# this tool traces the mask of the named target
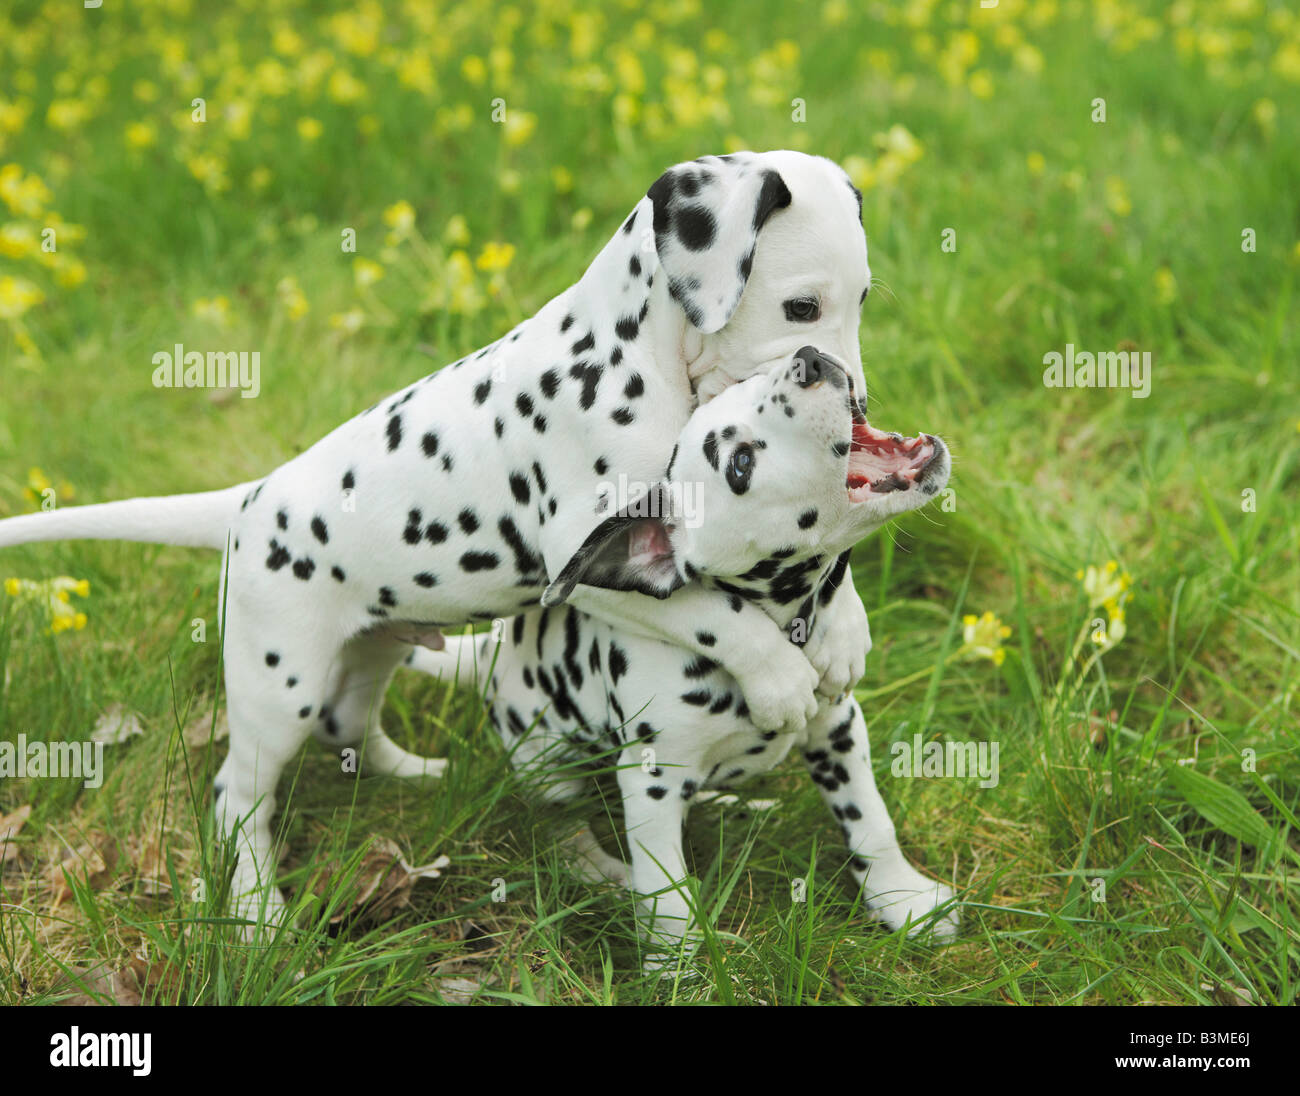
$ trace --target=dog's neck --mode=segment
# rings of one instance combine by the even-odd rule
[[[845,577],[849,554],[846,550],[841,556],[817,555],[800,558],[777,555],[768,557],[740,577],[723,579],[712,576],[700,576],[699,581],[705,586],[751,603],[766,613],[801,646],[811,631],[818,613],[824,609]]]

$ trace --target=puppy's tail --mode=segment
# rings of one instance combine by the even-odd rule
[[[436,651],[422,646],[415,646],[403,665],[420,672],[431,675],[456,688],[467,688],[482,692],[492,669],[496,645],[490,634],[476,635],[445,636],[445,649]]]
[[[73,539],[122,540],[179,546],[224,549],[229,527],[238,513],[242,502],[257,481],[209,492],[134,499],[47,511],[0,520],[0,548],[31,542]]]

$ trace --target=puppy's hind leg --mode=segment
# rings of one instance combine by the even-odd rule
[[[864,717],[857,701],[851,696],[837,705],[827,705],[809,725],[808,741],[802,753],[811,776],[840,825],[851,856],[851,867],[872,917],[894,930],[907,927],[909,936],[929,935],[935,942],[943,942],[956,935],[958,919],[951,888],[923,875],[909,864],[898,846],[894,825],[875,784]]]
[[[405,644],[386,638],[362,636],[348,642],[337,656],[331,687],[313,718],[311,728],[316,737],[331,750],[355,749],[361,775],[409,778],[441,778],[447,763],[445,759],[421,757],[399,746],[383,730],[379,721],[382,703],[395,670],[409,655],[411,649]]]
[[[322,695],[326,688],[326,674],[334,653],[325,644],[287,640],[282,624],[232,598],[228,604],[224,640],[230,750],[214,781],[214,808],[218,834],[235,840],[236,862],[231,892],[232,912],[255,924],[275,924],[281,920],[285,902],[274,884],[275,853],[271,828],[277,783],[283,769],[308,737],[311,703],[304,709],[305,698]]]
[[[642,964],[647,973],[672,969],[683,958],[688,959],[695,952],[697,931],[686,891],[688,873],[684,857],[682,834],[687,804],[684,778],[695,774],[684,768],[655,767],[649,774],[640,767],[640,757],[627,750],[621,760],[618,779],[624,806],[626,838],[631,857],[630,888],[637,893],[642,932],[649,948]]]

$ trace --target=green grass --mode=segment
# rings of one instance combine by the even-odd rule
[[[184,745],[180,734],[218,696],[217,560],[199,551],[81,542],[6,550],[0,576],[89,578],[88,627],[51,637],[41,612],[0,597],[0,737],[81,741],[111,702],[140,713],[146,734],[108,749],[105,787],[93,792],[68,781],[0,780],[0,812],[34,806],[0,875],[0,1002],[52,1002],[80,990],[86,969],[146,971],[146,999],[203,1003],[437,1002],[462,978],[492,1001],[610,1002],[1295,1003],[1297,979],[1300,595],[1295,166],[1300,160],[1294,63],[1300,23],[1280,5],[1016,5],[843,5],[762,0],[719,12],[672,3],[645,35],[636,4],[602,7],[590,55],[559,4],[488,17],[467,4],[425,29],[394,3],[373,53],[317,4],[128,12],[21,3],[0,25],[0,159],[42,176],[63,219],[86,228],[86,240],[59,246],[86,264],[85,284],[62,289],[35,259],[0,255],[0,271],[42,287],[46,301],[0,327],[0,514],[22,512],[29,466],[76,487],[75,503],[227,485],[261,475],[385,393],[491,339],[572,281],[664,166],[729,146],[790,147],[883,167],[876,135],[903,124],[924,155],[865,191],[864,216],[878,288],[864,308],[862,338],[874,422],[944,434],[955,452],[953,510],[931,506],[859,546],[853,566],[877,643],[862,683],[878,778],[909,856],[959,889],[964,921],[956,944],[937,952],[870,925],[855,900],[834,825],[804,775],[789,765],[746,792],[780,799],[770,814],[702,806],[688,826],[700,904],[714,919],[693,981],[658,985],[641,977],[630,897],[574,880],[554,845],[583,816],[610,835],[620,816],[607,774],[593,800],[559,812],[529,802],[476,704],[404,675],[386,701],[385,724],[406,747],[452,759],[439,787],[353,779],[313,746],[284,782],[282,883],[304,907],[306,931],[267,950],[244,947],[219,912],[222,852],[206,840],[208,787],[224,746]],[[260,350],[262,395],[226,402],[150,386],[152,353],[176,343]],[[491,239],[517,247],[497,295],[472,315],[420,304],[442,283],[443,227],[457,213],[469,222],[471,259]],[[367,84],[364,100],[342,104],[292,78],[284,97],[249,89],[279,21]],[[888,745],[913,734],[1000,743],[1000,784],[892,778]],[[1131,345],[1154,355],[1153,393],[1044,388],[1042,356],[1067,344],[1095,351]],[[1125,639],[1082,673],[1074,642],[1092,614],[1075,572],[1114,557],[1134,578]],[[440,878],[415,882],[405,907],[344,919],[372,837],[395,841],[412,865],[450,857]],[[1004,663],[943,657],[962,644],[961,616],[988,610],[1012,627]],[[407,199],[433,256],[382,256],[385,207]],[[59,898],[55,865],[84,841],[103,842],[106,867]],[[619,123],[619,45],[641,59],[640,119]],[[511,146],[487,116],[494,96],[538,119],[531,139]],[[400,84],[387,51],[429,56],[438,86],[427,95]],[[388,271],[368,297],[357,293],[342,228]],[[981,55],[950,83],[935,60],[971,28]],[[514,71],[470,84],[460,58],[510,49]],[[223,158],[229,189],[207,191],[186,165],[199,153]],[[67,131],[45,121],[51,99],[86,101],[93,117]],[[311,306],[297,323],[276,300],[277,283],[294,276]],[[171,892],[147,893],[142,850],[157,846]],[[193,314],[197,298],[230,298],[225,330]],[[129,150],[124,127],[153,121],[157,144]],[[348,338],[328,318],[356,306],[368,323]],[[1041,72],[1011,59],[1020,39],[1041,51]],[[248,100],[250,134],[231,132],[229,110]],[[209,122],[172,124],[202,94]],[[318,141],[297,136],[300,114],[321,120]],[[992,97],[971,94],[970,72],[988,72]],[[26,120],[6,127],[4,106],[27,103]],[[193,618],[208,620],[208,643],[190,642]],[[472,121],[459,130],[446,113],[464,102]],[[139,79],[157,84],[156,102],[134,97]],[[1156,33],[1127,49],[1149,12]],[[806,122],[790,122],[791,98],[806,100]],[[208,882],[207,903],[191,901],[192,879]]]

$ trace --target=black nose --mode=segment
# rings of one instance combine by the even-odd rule
[[[816,348],[809,345],[798,350],[795,355],[795,369],[802,371],[798,373],[800,387],[809,388],[830,376],[835,368],[835,364],[822,355]]]

